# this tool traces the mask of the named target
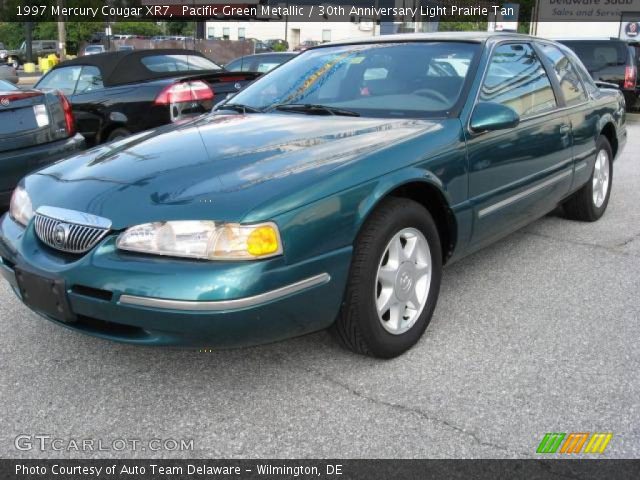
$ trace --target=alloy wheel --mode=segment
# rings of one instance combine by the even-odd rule
[[[394,335],[400,335],[411,329],[419,317],[426,304],[431,283],[432,271],[430,247],[425,237],[419,230],[413,228],[405,228],[394,235],[386,247],[378,266],[375,287],[375,304],[379,320],[386,331]]]
[[[605,201],[609,189],[610,179],[610,171],[609,158],[607,152],[602,148],[598,153],[596,159],[592,181],[593,202],[596,208],[601,208]]]

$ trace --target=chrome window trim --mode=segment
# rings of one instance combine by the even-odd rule
[[[507,39],[502,41],[494,43],[490,48],[488,55],[488,59],[484,67],[478,88],[476,91],[472,106],[470,110],[466,124],[467,131],[475,135],[481,134],[486,132],[476,132],[471,127],[471,120],[474,111],[479,102],[479,96],[482,89],[489,66],[493,57],[494,52],[497,47],[506,44],[525,44],[530,46],[537,55],[537,53],[532,43],[535,39],[520,40],[514,39]],[[555,90],[552,83],[551,87],[556,98],[556,106],[554,109],[520,119],[520,125],[531,120],[537,119],[544,116],[561,112],[569,108],[575,108],[587,104],[588,101],[582,104],[569,107],[559,105]],[[548,78],[549,75],[545,69],[541,59],[539,60]]]
[[[573,170],[567,170],[544,181],[538,184],[520,192],[482,209],[478,213],[478,218],[482,218],[486,216],[510,205],[556,183],[573,174]]]
[[[230,310],[238,310],[253,307],[285,297],[313,287],[322,285],[327,283],[332,279],[328,273],[323,273],[283,287],[253,296],[230,300],[210,301],[193,301],[175,300],[122,294],[117,304],[124,305],[153,308],[167,310],[211,312]]]

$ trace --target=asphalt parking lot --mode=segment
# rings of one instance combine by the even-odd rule
[[[83,336],[44,321],[19,304],[5,283],[0,284],[0,457],[6,457],[250,457],[293,458],[304,457],[536,457],[535,449],[546,432],[614,432],[604,457],[640,457],[640,183],[640,122],[629,126],[629,145],[615,165],[614,188],[607,215],[597,224],[571,222],[552,214],[494,245],[445,269],[440,300],[432,323],[420,343],[408,353],[392,361],[378,361],[344,352],[323,332],[269,346],[209,353],[186,350],[131,347]],[[102,439],[108,444],[115,439],[193,439],[194,451],[104,451],[96,452],[16,450],[13,439],[20,434],[45,434],[64,439]]]

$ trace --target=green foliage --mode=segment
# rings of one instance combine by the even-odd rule
[[[149,37],[162,34],[162,28],[155,23],[151,22],[116,22],[112,24],[112,30],[114,34],[128,34],[148,36]]]
[[[0,22],[0,42],[4,44],[6,48],[11,49],[17,49],[23,41],[24,37],[24,28],[23,24],[19,23],[7,22]]]
[[[193,36],[195,32],[195,27],[193,22],[179,21],[172,21],[166,23],[167,30],[167,34],[173,36]]]
[[[276,52],[282,52],[287,51],[287,49],[284,44],[276,43],[273,47],[273,51]]]

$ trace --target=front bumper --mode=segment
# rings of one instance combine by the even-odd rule
[[[33,171],[40,169],[60,159],[78,152],[85,148],[85,140],[79,133],[74,136],[69,138],[35,146],[0,153],[0,208],[8,205],[13,191],[20,179]]]
[[[65,323],[35,312],[61,325],[99,337],[128,343],[146,345],[179,345],[217,348],[261,344],[301,335],[326,328],[334,321],[340,308],[351,256],[351,248],[346,248],[294,265],[287,265],[282,257],[260,262],[195,262],[126,254],[115,249],[115,236],[108,237],[85,257],[71,259],[59,255],[36,239],[32,225],[24,230],[6,215],[0,220],[0,275],[11,284],[16,294],[20,296],[14,272],[15,267],[25,268],[45,276],[64,279],[68,302],[78,321]]]

